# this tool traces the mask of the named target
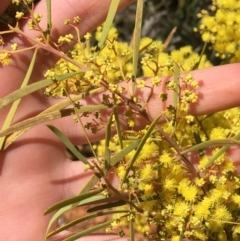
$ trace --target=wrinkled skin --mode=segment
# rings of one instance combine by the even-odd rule
[[[68,198],[76,194],[90,175],[85,173],[80,162],[72,162],[65,157],[64,147],[46,126],[46,123],[33,128],[22,136],[5,151],[0,153],[0,191],[1,195],[0,214],[1,229],[0,234],[0,239],[9,241],[22,240],[27,240],[43,241],[44,237],[51,214],[43,216],[44,210],[55,202]],[[240,83],[240,64],[232,64],[219,67],[215,67],[193,72],[194,77],[200,81],[199,95],[200,99],[199,103],[191,107],[191,113],[197,115],[209,113],[240,105],[239,87]],[[99,1],[95,0],[52,0],[53,9],[54,37],[73,31],[69,27],[62,24],[64,19],[71,19],[78,14],[82,20],[80,26],[82,36],[88,31],[90,31],[104,21],[109,7],[110,0]],[[20,87],[33,53],[29,51],[15,57],[14,63],[9,66],[0,69],[0,98]],[[44,97],[43,92],[38,92],[23,98],[16,116],[14,122],[27,118],[47,108],[59,100]],[[86,142],[82,130],[79,125],[73,123],[72,117],[54,121],[47,123],[54,125],[67,135],[72,141],[78,145]],[[50,55],[46,58],[45,53],[40,51],[31,81],[40,80],[47,69],[55,62],[56,58]],[[155,96],[147,106],[148,113],[153,118],[160,114],[164,107]],[[111,235],[96,235],[80,239],[85,241],[90,240],[128,240],[125,238],[121,239]],[[16,42],[24,46],[29,46],[29,42],[18,36],[11,35],[10,39],[5,39],[6,46]],[[10,107],[6,107],[0,111],[0,127],[2,125]],[[36,7],[36,12],[45,13],[45,1],[40,1]],[[103,137],[104,129],[96,135],[89,133],[91,140],[95,141]],[[10,0],[2,0],[0,6],[0,13],[4,11]],[[22,20],[22,27],[25,32],[36,37],[36,33],[30,32]],[[235,148],[232,157],[234,161],[238,161],[239,150]],[[134,1],[121,0],[121,9]],[[70,234],[65,232],[53,240],[59,240]],[[148,92],[140,93],[144,101],[148,98]],[[47,19],[43,19],[41,25],[45,29]],[[139,128],[146,123],[140,120]],[[96,96],[95,101],[99,101],[100,97]],[[87,99],[88,104],[93,100]]]

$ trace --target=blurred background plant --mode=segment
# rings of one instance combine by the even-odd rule
[[[192,46],[195,51],[200,52],[202,48],[202,42],[200,34],[193,34],[193,28],[199,25],[199,19],[195,16],[203,9],[209,9],[211,5],[212,0],[203,0],[205,1],[197,0],[190,1],[184,0],[160,0],[162,1],[154,0],[145,1],[144,10],[144,19],[142,31],[142,36],[151,38],[155,40],[160,40],[164,42],[167,38],[171,31],[177,26],[177,29],[171,40],[167,49],[169,51],[188,45]],[[119,32],[119,36],[120,40],[129,42],[132,37],[132,30],[134,26],[136,7],[136,3],[134,3],[117,14],[115,20],[115,25]]]
[[[175,27],[177,28],[166,50],[168,52],[184,46],[191,46],[194,52],[201,53],[203,46],[203,41],[210,43],[204,52],[207,56],[209,61],[215,66],[221,64],[230,62],[228,58],[230,56],[225,56],[224,61],[220,56],[222,52],[216,45],[211,46],[213,39],[209,39],[210,34],[220,37],[213,41],[220,41],[225,47],[225,52],[230,54],[239,49],[239,1],[235,0],[226,1],[210,0],[195,0],[191,1],[185,0],[160,0],[150,0],[145,1],[144,10],[144,20],[142,30],[142,36],[146,36],[155,40],[160,40],[164,42]],[[134,27],[136,4],[136,2],[116,15],[115,24],[119,32],[119,39],[125,41],[130,41],[132,36],[132,30]],[[202,24],[200,33],[202,33],[204,29],[206,34],[202,35],[198,33],[194,34],[193,30],[198,28]],[[239,52],[235,58],[233,58],[231,62],[239,62]],[[220,52],[216,57],[216,52]],[[206,38],[207,32],[208,34],[208,38]]]

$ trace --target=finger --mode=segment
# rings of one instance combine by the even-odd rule
[[[240,97],[237,91],[240,84],[240,63],[230,64],[206,69],[193,72],[193,74],[200,84],[200,87],[198,92],[199,98],[199,102],[195,105],[191,105],[191,113],[197,115],[208,114],[238,106],[240,105]]]
[[[190,113],[194,115],[200,115],[212,113],[230,108],[235,107],[240,105],[240,99],[239,90],[238,86],[240,86],[240,64],[238,63],[236,64],[231,64],[204,69],[191,72],[194,77],[199,83],[199,88],[197,92],[199,99],[197,103],[190,105]],[[163,109],[169,104],[172,104],[172,100],[170,97],[169,102],[165,103],[159,100],[158,95],[161,91],[165,90],[163,85],[162,87],[156,88],[153,98],[152,97],[147,106],[148,111],[153,118],[160,114]],[[146,96],[143,97],[146,99]]]
[[[52,22],[54,25],[52,30],[53,32],[53,37],[56,37],[70,33],[73,33],[75,36],[75,30],[67,25],[63,24],[65,19],[69,19],[72,20],[74,16],[78,16],[81,18],[80,27],[79,25],[81,36],[82,36],[87,32],[91,31],[97,27],[101,23],[105,21],[109,8],[111,0],[100,1],[92,0],[87,1],[81,0],[62,1],[56,0],[52,0],[51,3],[53,11],[52,12]],[[47,13],[46,3],[41,1],[35,8],[34,12],[42,14],[44,16],[40,23],[40,25],[43,29],[47,29],[47,22],[46,11]],[[136,0],[121,0],[119,6],[119,10],[134,2]],[[29,32],[27,25],[25,25],[23,30],[27,33],[32,34],[32,31]]]

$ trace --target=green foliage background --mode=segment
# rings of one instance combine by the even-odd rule
[[[189,45],[193,47],[194,51],[200,53],[203,47],[203,43],[200,34],[193,33],[193,28],[199,25],[200,20],[197,18],[197,14],[203,9],[209,9],[212,2],[211,0],[192,0],[194,1],[186,0],[148,0],[145,1],[143,17],[144,18],[142,36],[145,37],[149,37],[155,40],[160,40],[164,42],[174,27],[177,26],[177,29],[167,49],[169,52],[174,49],[177,49],[184,46]],[[119,32],[119,40],[130,42],[132,35],[132,30],[134,26],[136,7],[136,3],[129,6],[117,14],[115,20],[115,25]],[[209,60],[217,62],[214,58],[214,56],[210,56]]]

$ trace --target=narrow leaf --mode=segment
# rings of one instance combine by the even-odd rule
[[[81,72],[71,72],[73,73],[69,73],[59,76],[56,77],[56,80],[48,79],[41,80],[35,83],[25,86],[25,87],[12,92],[8,95],[0,99],[0,109],[20,98],[36,91],[54,83],[65,80],[65,79],[76,75],[80,73]]]
[[[134,241],[135,240],[134,225],[134,221],[132,219],[129,221],[130,235],[130,241]]]
[[[121,206],[126,205],[126,201],[120,200],[118,201],[110,202],[100,205],[93,207],[88,209],[87,212],[93,212],[100,211],[100,210],[113,208]]]
[[[173,36],[175,33],[177,29],[177,26],[173,27],[173,28],[164,42],[164,49],[168,49],[166,48],[170,45],[169,44],[171,41],[173,37]]]
[[[174,65],[174,82],[176,85],[176,89],[177,90],[173,91],[173,102],[175,109],[177,108],[179,96],[178,97],[179,93],[179,82],[180,72],[180,68],[176,62]]]
[[[58,136],[58,137],[63,143],[70,151],[71,153],[86,165],[86,164],[90,165],[87,159],[88,158],[85,158],[71,142],[60,130],[53,126],[49,125],[47,125],[50,130],[55,134]]]
[[[100,40],[98,44],[98,49],[102,49],[108,35],[108,34],[113,22],[113,20],[116,14],[120,1],[121,0],[112,0],[111,3],[106,20],[103,26],[102,34]],[[96,53],[97,55],[97,52]]]
[[[127,202],[123,200],[119,200],[119,198],[120,197],[116,197],[112,196],[114,197],[107,198],[94,202],[95,203],[104,203],[102,204],[88,209],[87,212],[92,212],[101,211],[105,209],[115,208],[116,207],[122,206],[127,204]],[[133,203],[137,203],[146,202],[152,200],[159,200],[159,196],[154,196],[150,198],[140,197],[136,198],[138,199],[132,199],[131,202]],[[117,202],[116,200],[115,202],[116,198],[118,198]],[[90,203],[88,204],[92,204],[94,203]]]
[[[113,110],[114,115],[115,123],[116,128],[119,142],[120,149],[123,149],[123,144],[121,130],[119,118],[118,112],[118,108],[116,107],[114,107]],[[114,104],[118,104],[116,102],[115,94],[113,94],[113,95]]]
[[[82,201],[83,200],[93,196],[103,191],[101,190],[103,189],[100,189],[86,193],[81,194],[77,196],[64,200],[57,203],[56,203],[48,208],[44,213],[45,215],[49,213],[57,210],[71,204]]]
[[[128,154],[136,148],[137,148],[138,144],[139,146],[140,140],[138,140],[133,143],[129,145],[120,151],[115,155],[111,158],[110,163],[111,166],[114,166]]]
[[[90,192],[88,191],[90,190],[96,185],[99,180],[99,177],[94,174],[84,186],[79,194]]]
[[[137,74],[138,63],[139,53],[140,44],[141,34],[142,25],[143,11],[144,0],[138,0],[137,2],[137,6],[135,22],[134,36],[133,47],[133,74],[132,89],[132,93],[130,94],[134,95],[135,89],[135,81]]]
[[[21,100],[22,99],[15,100],[11,107],[7,116],[2,127],[2,131],[3,130],[9,127],[11,124],[16,112],[18,107]],[[25,77],[20,88],[21,89],[25,87],[28,83],[31,76],[32,72],[35,62],[37,54],[38,49],[36,48],[33,55],[32,59],[29,66]],[[3,143],[4,145],[5,139],[5,137],[0,137],[0,150],[3,150],[4,148]]]
[[[158,123],[161,116],[158,116],[151,124],[148,129],[147,131],[141,140],[134,155],[135,156],[133,156],[128,168],[127,169],[125,175],[123,179],[123,183],[125,182],[128,175],[133,166],[145,143],[151,134],[154,128],[157,124]]]
[[[25,120],[13,125],[6,129],[0,131],[0,137],[8,135],[16,131],[30,127],[34,127],[35,125],[39,124],[52,120],[57,119],[75,114],[73,108],[69,108],[67,109],[60,110],[56,111],[48,112],[43,113],[31,118]],[[108,106],[104,105],[88,105],[86,106],[82,106],[79,110],[78,108],[78,113],[81,113],[95,111],[103,110],[109,108]]]
[[[50,220],[47,228],[46,235],[47,235],[50,229],[54,223],[55,222],[57,221],[59,217],[63,215],[66,211],[68,211],[72,209],[72,204],[65,206],[61,208],[54,214]],[[89,197],[89,198],[82,200],[76,204],[80,206],[89,205],[99,200],[102,200],[106,198],[106,197],[102,195],[98,195],[98,196]]]
[[[76,239],[83,237],[96,231],[100,229],[106,228],[108,226],[114,221],[115,221],[114,219],[112,220],[110,220],[101,224],[95,226],[80,232],[70,237],[63,240],[64,241],[76,241]]]
[[[181,152],[181,154],[185,154],[191,152],[203,149],[216,146],[229,146],[240,145],[240,141],[232,139],[227,139],[225,140],[213,140],[205,141],[199,144],[195,145],[194,146],[187,149]]]
[[[81,217],[73,221],[68,223],[65,225],[60,227],[49,233],[48,232],[47,238],[51,237],[56,234],[67,229],[68,229],[73,226],[84,221],[96,218],[101,216],[110,215],[118,213],[125,213],[129,211],[127,210],[109,210],[111,211],[98,212],[92,213],[83,217]]]
[[[10,145],[18,138],[23,134],[29,130],[34,125],[29,122],[29,124],[26,123],[26,127],[24,129],[23,126],[22,127],[20,123],[21,123],[24,125],[23,123],[25,122],[20,122],[18,128],[14,129],[15,128],[12,126],[8,128],[13,128],[13,129],[7,130],[7,129],[2,131],[10,131],[7,133],[14,133],[8,137],[4,145],[4,150]],[[43,116],[48,113],[55,111],[59,111],[62,109],[66,108],[71,102],[70,103],[69,99],[64,99],[64,100],[50,107],[39,114],[35,117],[38,118],[39,116]],[[73,97],[71,98],[75,101],[77,101],[85,97],[98,92],[103,88],[98,88],[90,91],[85,92]],[[38,123],[44,123],[40,121],[41,118],[40,118]],[[0,131],[0,135],[1,137],[1,133]]]
[[[203,56],[206,50],[207,46],[208,43],[206,42],[204,42],[204,45],[200,55],[199,61],[194,65],[192,70],[196,70],[199,69],[200,64]]]
[[[82,108],[79,106],[78,108],[75,104],[73,100],[69,94],[66,89],[64,89],[68,97],[71,102],[71,103],[73,106],[74,111],[76,115],[75,117],[77,118],[78,123],[80,123],[80,125],[84,133],[86,139],[93,154],[97,161],[99,161],[95,151],[93,147],[87,132],[85,127],[81,119],[78,114],[78,113]],[[86,107],[89,105],[85,106]]]
[[[222,147],[211,159],[210,157],[209,161],[205,164],[205,168],[212,164],[216,159],[228,150],[230,146],[226,146]],[[240,139],[240,133],[236,135],[233,139],[238,140]]]
[[[25,120],[13,125],[8,128],[1,131],[0,132],[0,137],[8,135],[16,131],[21,131],[19,130],[23,129],[36,126],[38,124],[39,124],[52,120],[57,119],[62,117],[71,115],[73,111],[72,109],[64,109],[66,110],[58,111],[54,111],[50,113],[43,114],[40,116],[36,116]]]
[[[59,219],[60,215],[61,216],[67,211],[71,210],[72,205],[68,205],[64,207],[63,207],[56,212],[52,217],[49,222],[48,225],[46,233],[47,234],[45,235],[46,237],[50,229],[54,223],[55,222]]]
[[[108,121],[106,128],[105,139],[105,164],[106,170],[104,170],[105,175],[107,175],[107,172],[110,167],[110,159],[111,153],[109,147],[111,135],[111,128],[112,124],[113,114],[111,114]]]
[[[47,38],[47,43],[49,44],[51,32],[52,27],[51,12],[52,14],[51,5],[51,0],[46,0],[47,12],[47,32],[46,30]]]

